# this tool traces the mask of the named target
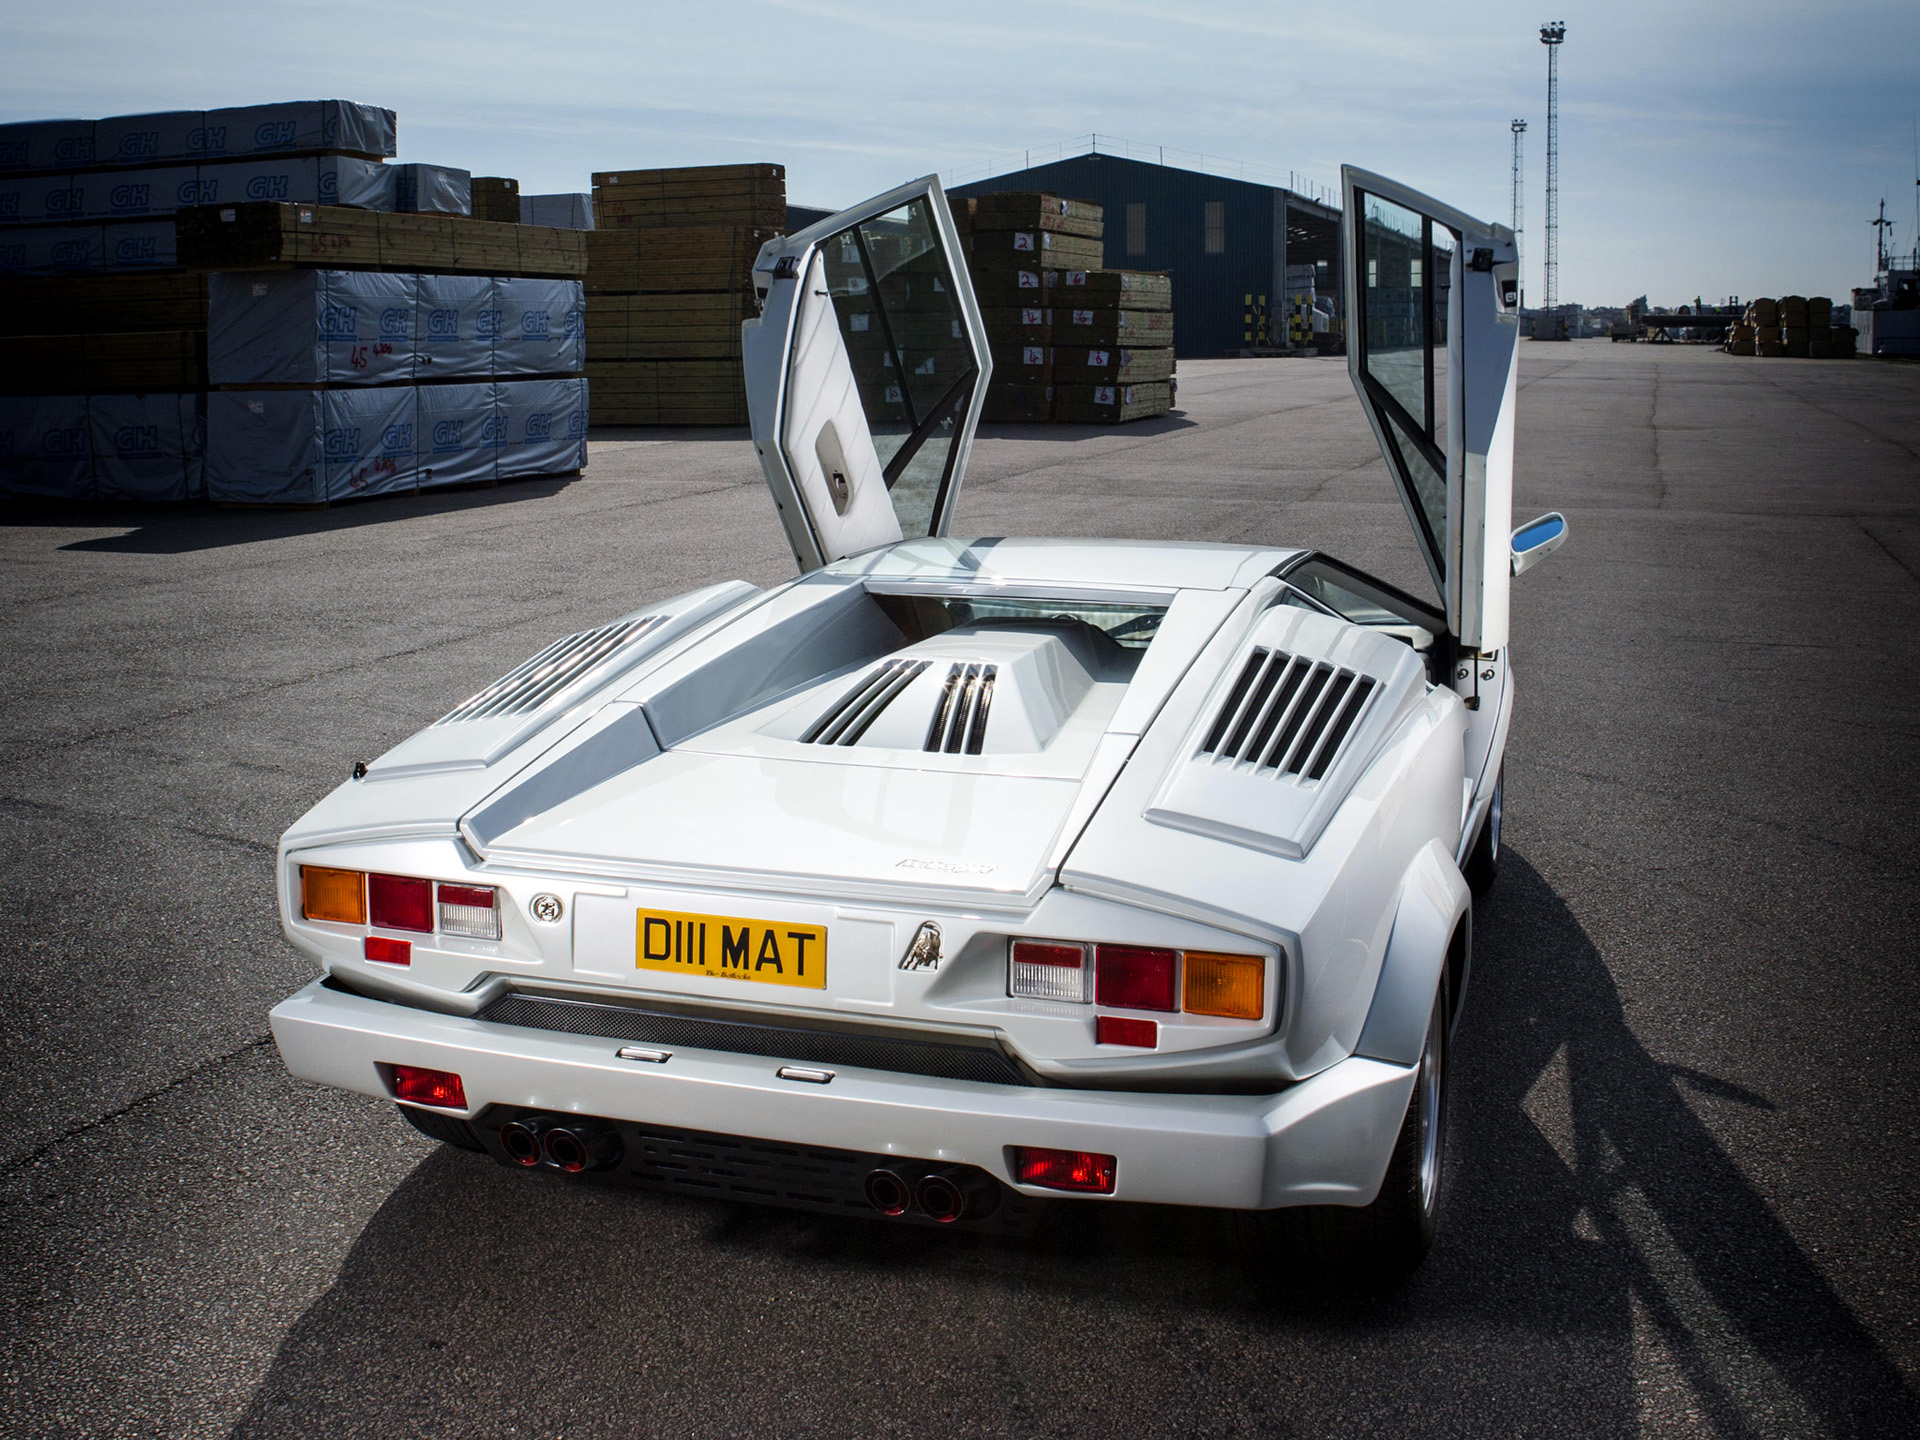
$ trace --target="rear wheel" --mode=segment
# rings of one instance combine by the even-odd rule
[[[1471,889],[1476,895],[1484,893],[1492,884],[1497,874],[1500,855],[1504,781],[1503,765],[1496,779],[1489,805],[1481,827],[1468,854],[1463,871]]]

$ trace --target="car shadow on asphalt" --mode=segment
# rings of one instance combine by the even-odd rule
[[[1702,1120],[1714,1104],[1776,1114],[1768,1097],[1650,1056],[1631,1032],[1606,963],[1562,900],[1512,851],[1477,923],[1475,971],[1455,1053],[1450,1173],[1443,1238],[1424,1267],[1397,1289],[1372,1293],[1287,1252],[1256,1254],[1235,1217],[1141,1206],[1061,1205],[1035,1237],[1003,1239],[712,1203],[507,1172],[478,1156],[441,1150],[416,1167],[363,1230],[329,1291],[292,1325],[234,1436],[352,1433],[463,1434],[515,1425],[539,1434],[591,1415],[597,1433],[653,1431],[749,1434],[769,1403],[783,1433],[868,1433],[971,1403],[1023,1435],[1018,1408],[1033,1391],[1089,1421],[1116,1400],[1101,1377],[1126,1372],[1126,1404],[1185,1417],[1188,1434],[1265,1427],[1247,1418],[1248,1395],[1264,1396],[1277,1430],[1339,1428],[1341,1397],[1364,1393],[1387,1431],[1467,1433],[1635,1434],[1651,1409],[1688,1434],[1920,1434],[1916,1394]]]
[[[977,438],[997,438],[1042,441],[1068,442],[1109,435],[1142,438],[1196,428],[1197,423],[1178,410],[1156,417],[1116,424],[1053,422],[1020,423],[1014,422],[983,423],[978,427]]]
[[[218,506],[200,502],[177,504],[47,504],[10,507],[0,512],[0,527],[99,530],[126,527],[126,534],[89,537],[59,547],[65,551],[164,555],[190,553],[439,514],[475,510],[554,496],[582,477],[578,472],[506,481],[496,485],[455,486],[343,500],[326,506],[270,507]]]

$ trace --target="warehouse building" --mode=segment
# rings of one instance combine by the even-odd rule
[[[1105,267],[1165,271],[1172,277],[1176,313],[1175,348],[1179,357],[1216,357],[1284,347],[1311,339],[1311,327],[1300,316],[1315,305],[1336,318],[1342,305],[1338,210],[1287,189],[1108,154],[1092,152],[952,187],[949,194],[965,197],[1010,191],[1044,191],[1101,204],[1105,217]],[[1341,332],[1337,319],[1317,338],[1324,345]]]

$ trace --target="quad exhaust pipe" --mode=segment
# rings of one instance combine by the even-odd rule
[[[898,1218],[915,1209],[924,1217],[942,1225],[989,1214],[998,1200],[998,1187],[987,1174],[967,1165],[930,1168],[897,1164],[878,1168],[867,1175],[863,1188],[868,1203],[885,1216]]]
[[[499,1131],[500,1144],[511,1161],[528,1169],[545,1165],[572,1174],[602,1169],[618,1162],[622,1148],[618,1136],[611,1129],[594,1124],[566,1121],[547,1116],[530,1116],[507,1122]]]

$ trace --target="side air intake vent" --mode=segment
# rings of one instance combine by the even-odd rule
[[[867,675],[814,722],[800,737],[801,743],[854,745],[895,698],[917,677],[928,668],[930,661],[895,658]]]
[[[981,754],[998,669],[998,665],[975,662],[952,665],[924,745],[926,752]]]
[[[1328,773],[1375,691],[1378,682],[1347,669],[1295,657],[1281,651],[1255,647],[1209,730],[1200,751],[1218,763],[1251,764],[1257,769],[1318,782]]]
[[[436,726],[533,713],[573,682],[603,662],[619,648],[660,623],[660,616],[645,616],[608,625],[556,641],[437,721]]]

